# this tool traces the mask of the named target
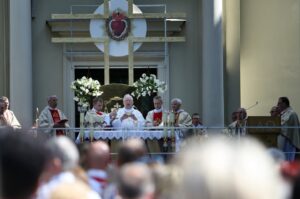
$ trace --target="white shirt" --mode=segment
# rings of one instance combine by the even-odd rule
[[[103,190],[106,188],[107,184],[107,176],[108,178],[106,171],[105,171],[98,169],[91,169],[87,171],[87,173],[89,184],[93,190],[99,194],[101,197],[103,194]]]
[[[50,197],[53,191],[60,185],[68,183],[74,183],[76,182],[76,178],[73,173],[69,172],[70,171],[65,171],[53,177],[52,177],[50,181],[42,185],[38,188],[37,194],[35,199],[50,199]],[[88,199],[101,199],[101,198],[98,194],[91,190],[90,191],[88,194]]]
[[[71,183],[76,181],[75,176],[70,172],[63,172],[51,178],[50,181],[42,185],[38,188],[37,195],[36,199],[46,199],[50,198],[50,194],[56,187],[62,183]]]

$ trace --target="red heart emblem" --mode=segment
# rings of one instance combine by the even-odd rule
[[[130,20],[124,14],[117,11],[118,12],[113,12],[112,16],[111,16],[106,20],[106,24],[107,32],[110,37],[115,40],[120,41],[126,38],[130,29]]]
[[[112,19],[110,22],[109,26],[110,30],[113,34],[114,35],[117,37],[121,37],[125,32],[126,31],[128,26],[126,20],[123,19],[121,20]]]

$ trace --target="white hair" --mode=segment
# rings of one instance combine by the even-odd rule
[[[125,94],[123,98],[123,102],[125,99],[129,99],[133,101],[133,97],[129,94]]]
[[[48,147],[54,157],[58,157],[61,160],[63,169],[64,171],[71,170],[78,166],[79,160],[79,153],[74,143],[67,137],[63,136],[58,136],[60,137],[55,137],[49,140],[47,144]]]
[[[9,102],[9,101],[8,97],[4,96],[2,96],[1,98],[0,96],[0,101],[5,102]]]
[[[56,95],[52,95],[47,97],[47,101],[48,101],[53,98],[54,98],[58,99]]]
[[[181,105],[182,104],[182,100],[178,98],[173,98],[171,101],[171,103],[176,102]]]
[[[265,148],[256,141],[247,139],[239,141],[231,141],[224,139],[215,139],[211,139],[183,152],[178,160],[177,164],[182,170],[182,179],[173,198],[200,199],[238,198],[241,199],[281,199],[283,195],[283,182],[277,169],[272,159],[267,153]]]

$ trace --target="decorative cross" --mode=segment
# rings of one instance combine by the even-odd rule
[[[117,109],[117,110],[121,107],[118,102],[117,102],[113,107]]]
[[[133,85],[134,79],[134,56],[133,58],[134,52],[134,43],[153,42],[185,42],[185,37],[170,37],[166,36],[162,37],[134,37],[129,32],[128,39],[128,73],[129,85]],[[109,75],[109,46],[110,38],[107,36],[98,38],[84,37],[52,37],[52,42],[55,43],[104,43],[104,84],[110,84]],[[183,13],[145,13],[137,14],[133,13],[133,0],[128,0],[128,11],[127,18],[132,19],[170,19],[174,18],[178,19],[185,19],[187,14]],[[111,17],[109,14],[109,0],[104,0],[103,4],[104,8],[103,14],[52,14],[51,18],[58,20],[66,20],[89,19],[99,19],[106,20]]]

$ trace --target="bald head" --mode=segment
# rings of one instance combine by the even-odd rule
[[[98,169],[105,170],[107,167],[110,161],[110,151],[109,147],[107,143],[102,141],[98,141],[90,144],[89,148],[88,146],[87,159],[87,168],[90,169]]]
[[[155,190],[154,186],[153,177],[151,174],[151,170],[144,164],[138,163],[131,163],[125,165],[121,168],[118,180],[118,191],[122,198],[127,199],[131,199],[140,198],[138,199],[147,198],[151,198],[150,195],[154,194],[154,190]]]
[[[146,147],[144,142],[140,139],[133,138],[135,139],[129,139],[122,143],[118,151],[118,162],[119,166],[120,166],[126,163],[133,162],[144,156],[146,153]]]

